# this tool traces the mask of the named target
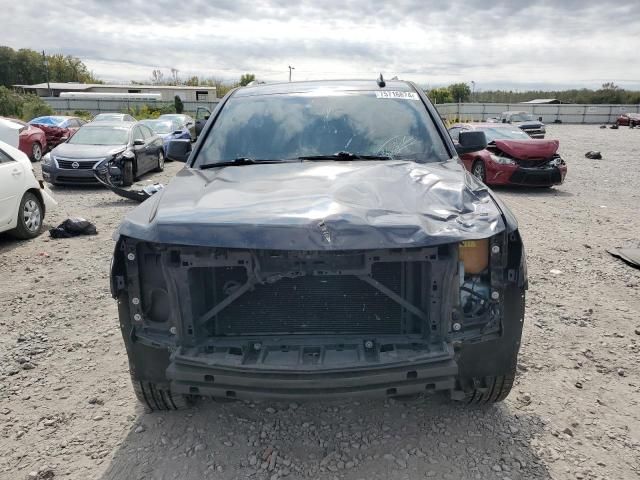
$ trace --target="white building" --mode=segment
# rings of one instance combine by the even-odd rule
[[[50,82],[31,85],[14,85],[14,87],[29,93],[33,93],[41,97],[59,97],[61,93],[66,92],[106,93],[107,94],[122,93],[143,94],[161,94],[161,101],[173,101],[176,95],[180,97],[183,101],[194,102],[210,102],[216,99],[216,88],[207,86],[180,86],[158,85],[128,85],[106,84],[87,84],[70,82],[68,83]]]

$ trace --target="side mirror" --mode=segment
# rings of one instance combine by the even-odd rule
[[[187,161],[191,152],[191,139],[173,139],[168,142],[166,149],[166,156],[168,160],[174,161],[183,162],[183,163]]]
[[[502,121],[502,123],[507,123],[507,119],[505,118],[503,118]]]
[[[541,115],[539,118],[538,116],[538,121],[541,122],[542,122],[543,119]]]
[[[172,133],[175,135],[180,135],[182,134],[182,130],[176,130]]]
[[[145,145],[145,141],[142,139],[136,139],[133,141],[133,145],[136,146],[141,146]]]
[[[207,120],[210,118],[210,114],[209,116],[208,114],[204,116],[204,119]]]
[[[457,144],[455,144],[456,150],[459,155],[470,153],[482,150],[487,147],[487,142],[485,134],[483,131],[464,131],[459,133],[459,139]]]

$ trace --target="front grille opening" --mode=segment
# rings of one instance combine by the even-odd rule
[[[390,388],[386,390],[386,394],[390,396],[393,395],[397,395],[397,389],[395,388]]]
[[[395,300],[372,285],[342,269],[320,275],[286,275],[272,282],[258,283],[234,300],[210,319],[204,326],[207,335],[212,337],[252,335],[340,334],[369,335],[421,334],[429,331],[428,324]],[[198,318],[234,294],[245,285],[248,279],[247,266],[235,266],[219,267],[192,267],[188,269],[193,315]],[[430,290],[431,283],[429,262],[376,262],[371,267],[371,277],[408,302],[425,312],[429,312],[431,299]],[[345,257],[340,265],[359,266],[361,262]],[[284,261],[277,256],[270,260],[273,264]]]
[[[418,376],[416,371],[409,371],[411,372],[407,372],[406,377],[408,379],[416,379],[417,377]]]

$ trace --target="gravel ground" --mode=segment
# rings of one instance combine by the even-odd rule
[[[98,188],[54,189],[60,207],[46,218],[51,226],[70,216],[84,216],[97,224],[98,236],[51,241],[46,234],[33,241],[19,242],[0,234],[0,479],[199,479],[276,478],[365,479],[532,479],[637,479],[640,475],[640,272],[607,255],[605,248],[640,245],[640,180],[640,130],[561,125],[549,127],[550,137],[559,139],[570,170],[565,185],[549,190],[500,189],[498,193],[516,213],[527,246],[530,278],[525,329],[515,388],[503,404],[471,410],[448,402],[443,394],[400,401],[338,401],[300,404],[203,402],[191,411],[149,415],[136,403],[129,381],[126,356],[117,324],[116,307],[109,294],[107,277],[113,243],[111,236],[120,219],[134,204]],[[169,163],[165,172],[143,180],[167,181],[182,165]],[[588,150],[602,150],[604,160],[587,160],[583,155]]]

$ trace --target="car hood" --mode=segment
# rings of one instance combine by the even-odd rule
[[[219,247],[285,250],[336,250],[419,247],[489,237],[504,230],[517,228],[512,215],[507,211],[507,226],[502,210],[494,201],[487,187],[468,174],[459,162],[453,161],[436,164],[420,164],[404,161],[366,162],[312,162],[254,165],[206,170],[186,168],[180,171],[166,188],[153,196],[128,214],[116,234],[152,242]]]
[[[62,143],[53,149],[51,153],[54,156],[59,156],[67,158],[75,158],[79,159],[90,158],[105,158],[116,154],[122,151],[126,148],[126,145],[84,145],[78,144]]]
[[[532,139],[530,140],[495,140],[494,143],[495,148],[505,153],[512,158],[524,160],[531,159],[546,159],[554,155],[557,151],[559,147],[559,140],[540,140]]]
[[[536,121],[524,121],[520,122],[511,122],[512,124],[517,126],[522,129],[537,129],[541,128],[545,126],[542,122]]]

